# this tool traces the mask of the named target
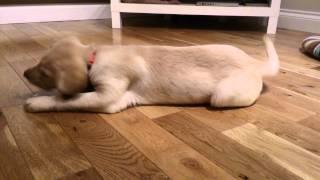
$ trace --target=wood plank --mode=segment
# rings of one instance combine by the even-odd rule
[[[147,44],[146,42],[137,38],[133,36],[127,36],[124,39],[124,35],[121,30],[115,30],[101,24],[104,24],[104,21],[100,21],[100,25],[91,25],[94,24],[90,21],[88,22],[84,21],[86,22],[78,23],[77,28],[71,27],[72,28],[58,25],[54,22],[46,23],[34,23],[35,27],[41,31],[43,35],[47,36],[52,37],[56,40],[63,37],[71,35],[76,36],[80,39],[82,43],[87,44],[106,45],[119,44],[117,45],[124,44],[128,44],[132,43],[137,44]],[[86,29],[85,33],[80,30],[78,29]],[[70,22],[64,23],[68,26],[70,26]],[[98,26],[99,30],[95,29]],[[90,31],[90,33],[87,32]]]
[[[301,41],[294,40],[295,44],[298,42],[299,45],[290,46],[284,45],[284,42],[286,42],[290,41],[291,37],[285,37],[283,41],[278,37],[282,35],[277,34],[277,37],[275,38],[274,43],[282,65],[285,64],[289,64],[306,68],[310,68],[315,67],[318,63],[319,62],[313,60],[302,53],[299,50],[300,45],[303,38],[302,37]],[[261,38],[263,34],[254,34],[252,35],[241,32],[234,31],[229,33],[233,34],[237,35],[232,38],[233,37],[229,37],[223,41],[229,43],[229,42],[233,43],[236,42],[234,45],[244,50],[250,55],[254,57],[262,60],[266,60],[265,47],[263,43]],[[254,45],[255,40],[261,43]],[[250,45],[247,41],[253,41]],[[235,40],[233,39],[238,39],[238,41],[233,41]],[[292,45],[294,43],[287,43]],[[251,38],[247,37],[251,36]]]
[[[58,32],[60,32],[66,34],[72,33],[77,35],[84,34],[91,34],[94,32],[88,28],[84,26],[80,23],[77,22],[79,21],[65,21],[63,22],[50,22],[46,23],[46,26],[49,27],[54,30]]]
[[[138,110],[148,117],[148,118],[152,119],[157,118],[170,114],[178,112],[182,110],[182,108],[171,106],[139,106],[141,107],[137,107],[137,111]]]
[[[43,55],[46,49],[38,43],[31,39],[30,36],[27,35],[23,33],[15,27],[12,25],[1,25],[0,27],[0,31],[2,31],[18,48],[23,50],[23,52],[24,52],[33,58],[37,60]]]
[[[277,77],[271,80],[266,81],[273,85],[285,88],[296,92],[312,98],[320,100],[320,81],[317,79],[312,78],[295,73],[283,70],[282,69]]]
[[[284,37],[284,32],[288,32],[289,31],[285,31],[281,33],[277,33],[277,35],[273,39],[276,49],[281,61],[281,63],[280,61],[281,67],[287,67],[281,65],[287,65],[291,67],[294,67],[299,66],[305,68],[309,68],[313,67],[318,64],[317,63],[316,61],[310,61],[310,58],[309,58],[299,51],[300,46],[302,41],[305,36],[303,37],[299,34],[294,34],[295,38],[292,38],[292,34],[291,36],[285,35]],[[253,40],[257,41],[261,43],[258,48],[260,52],[266,51],[265,50],[265,46],[262,42],[262,38],[261,37],[265,34],[263,33],[256,32],[248,33],[244,33],[240,31],[231,31],[230,33],[239,37],[236,38],[239,39],[243,41],[247,41],[247,39]],[[252,46],[255,46],[252,44],[250,49],[254,51],[254,49],[258,50]],[[263,58],[266,60],[264,57],[258,57],[259,59],[263,60]]]
[[[197,44],[230,44],[238,47],[242,49],[252,56],[262,60],[266,58],[265,52],[265,48],[262,41],[262,32],[253,32],[247,33],[236,31],[232,31],[224,32],[226,31],[200,30],[202,31],[189,29],[185,30],[180,30],[172,29],[168,30],[161,28],[157,28],[165,34],[169,34],[173,37],[181,40],[186,42],[186,44],[190,43]],[[287,36],[282,39],[277,38],[283,35],[278,33],[275,41],[275,45],[281,60],[283,62],[297,66],[300,66],[306,68],[311,68],[319,65],[319,62],[315,61],[308,57],[303,54],[298,50],[303,38],[300,33],[298,37],[302,39],[298,41],[298,45],[290,46],[287,45],[292,45],[293,43],[297,44],[296,38],[290,43],[284,44],[284,42],[290,41],[291,37]],[[152,34],[148,30],[148,28],[138,28],[140,32]],[[155,28],[152,33],[156,36],[160,33]],[[180,32],[183,31],[183,33]]]
[[[222,133],[243,145],[255,151],[259,152],[264,153],[268,156],[288,170],[304,179],[313,179],[315,180],[320,178],[320,157],[313,154],[307,151],[300,147],[295,145],[272,134],[266,131],[262,130],[258,128],[252,124],[248,124],[229,130]]]
[[[178,33],[174,34],[174,37],[178,37],[181,40],[186,41],[195,45],[208,44],[226,44],[235,46],[243,50],[253,57],[260,59],[262,59],[266,57],[264,46],[262,39],[262,34],[257,35],[258,39],[258,40],[239,38],[239,36],[236,36],[229,33],[227,33],[220,31],[214,31],[214,33],[207,30],[200,31],[196,30],[192,30],[188,29],[188,30],[183,31],[183,33]]]
[[[320,134],[314,131],[309,128],[304,127],[282,116],[280,116],[272,110],[263,106],[259,105],[255,105],[249,108],[221,111],[210,111],[203,109],[190,109],[183,111],[197,119],[208,126],[219,131],[223,131],[237,127],[245,124],[249,122],[253,123],[260,128],[264,129],[273,133],[274,134],[308,150],[320,156],[320,151],[317,149],[320,149]]]
[[[314,69],[312,69],[296,65],[291,64],[286,62],[280,62],[281,68],[287,71],[295,72],[295,73],[299,74],[313,78],[318,79],[320,79],[320,72]]]
[[[174,29],[158,28],[154,28],[150,32],[150,28],[142,27],[130,27],[126,28],[129,29],[145,36],[147,36],[160,39],[164,41],[171,41],[182,44],[186,45],[207,44],[221,44],[226,43],[243,44],[256,46],[261,44],[261,38],[257,40],[248,39],[244,40],[237,35],[234,35],[229,32],[227,33],[223,31],[215,30],[208,30],[202,29],[201,31],[197,30],[189,29]],[[261,37],[261,32],[260,35]]]
[[[317,35],[313,33],[304,32],[300,31],[287,30],[283,29],[279,29],[277,36],[277,43],[285,47],[289,47],[298,50],[301,45],[301,43],[303,40],[305,38],[312,35]]]
[[[196,120],[188,114],[181,112],[155,119],[154,121],[159,125],[192,147],[219,166],[221,167],[238,179],[255,179],[259,180],[268,179],[302,179],[277,164],[271,158],[267,158],[262,154],[246,148],[215,130]]]
[[[0,108],[3,107],[22,104],[26,98],[30,95],[30,91],[25,85],[23,82],[11,67],[7,66],[1,66],[0,69],[0,95],[1,93],[0,100]]]
[[[230,110],[214,110],[208,109],[201,107],[195,107],[191,108],[185,108],[184,111],[185,112],[208,126],[213,128],[218,131],[222,131],[237,127],[247,123],[250,119],[245,112],[237,110],[232,109]]]
[[[108,30],[108,28],[98,33],[79,33],[78,34],[77,29],[89,28],[85,26],[86,24],[78,28],[74,29],[71,31],[65,31],[64,27],[58,28],[53,24],[56,24],[51,22],[49,23],[34,23],[33,26],[40,31],[41,31],[42,35],[41,37],[33,37],[33,39],[48,48],[56,41],[60,39],[70,35],[78,37],[81,41],[82,43],[87,44],[104,45],[109,44],[113,44],[113,39],[114,30]],[[95,31],[92,27],[91,31],[95,32]],[[43,39],[43,37],[49,38],[47,39]]]
[[[44,22],[40,23],[31,23],[30,25],[44,36],[46,37],[55,39],[56,38],[59,36],[59,32],[56,31],[49,27],[48,28],[48,24],[47,22]]]
[[[29,26],[30,26],[34,29],[40,33],[37,35],[31,36],[31,38],[44,47],[48,49],[49,48],[53,45],[53,43],[57,41],[61,35],[58,34],[60,33],[46,26],[47,23],[30,23]]]
[[[33,59],[26,59],[26,60],[11,62],[10,63],[11,67],[13,68],[20,78],[21,79],[22,79],[27,86],[33,93],[41,91],[39,88],[35,86],[30,83],[29,82],[23,75],[24,71],[31,67],[32,67],[37,64],[37,61]]]
[[[26,35],[30,37],[35,36],[37,36],[42,33],[37,29],[35,28],[30,24],[29,23],[27,24],[13,24],[12,26],[16,28],[14,29],[17,29]]]
[[[23,179],[27,180],[31,180],[34,179],[24,159],[14,138],[8,126],[5,118],[1,111],[0,112],[0,165],[0,179],[20,180]]]
[[[282,62],[306,68],[310,68],[309,69],[317,66],[318,64],[319,63],[315,60],[305,55],[299,51],[299,46],[294,49],[293,48],[289,48],[285,46],[281,45],[277,46],[277,44],[275,44],[277,51],[278,54],[281,61]]]
[[[136,180],[143,179],[169,179],[164,173],[149,160],[130,143],[124,138],[100,117],[94,114],[63,113],[59,114],[55,114],[55,117],[65,131],[73,140],[101,175],[106,179],[125,179]]]
[[[157,168],[157,165],[170,176],[176,179],[186,179],[190,177],[200,179],[207,174],[212,168],[223,174],[230,174],[239,179],[270,179],[280,177],[284,179],[304,178],[303,173],[294,173],[291,166],[298,167],[294,163],[287,169],[273,157],[264,152],[274,148],[267,140],[265,144],[266,149],[256,151],[231,139],[220,132],[250,123],[275,137],[276,144],[280,139],[290,143],[289,149],[280,152],[296,152],[296,146],[315,155],[320,156],[319,118],[320,110],[320,93],[318,85],[320,63],[306,56],[298,51],[301,41],[307,34],[284,30],[280,30],[275,38],[275,44],[281,60],[282,71],[288,72],[287,76],[282,74],[272,80],[268,80],[269,89],[254,106],[245,109],[219,110],[196,107],[139,107],[129,111],[115,115],[106,115],[107,121],[94,114],[62,113],[61,119],[52,119],[55,113],[39,114],[24,114],[20,106],[11,108],[20,108],[18,115],[19,121],[14,116],[14,129],[3,134],[0,127],[0,145],[4,136],[4,147],[16,140],[17,147],[13,146],[18,153],[7,154],[13,149],[8,148],[0,149],[0,158],[3,150],[6,155],[5,161],[15,161],[16,156],[27,157],[25,164],[33,168],[32,174],[37,174],[36,179],[40,179],[40,175],[57,175],[54,179],[101,179],[100,172],[106,180],[111,177],[123,179],[127,177],[150,179],[163,179],[170,178]],[[111,30],[109,21],[101,20],[94,21],[39,23],[16,25],[0,25],[0,94],[0,107],[15,106],[23,103],[24,99],[36,90],[22,79],[22,72],[33,64],[43,51],[50,47],[54,41],[65,35],[77,35],[85,43],[108,44],[136,44],[147,45],[151,44],[181,46],[201,44],[222,43],[233,44],[261,60],[265,58],[265,48],[261,40],[262,32],[254,31],[227,31],[207,29],[177,28],[167,28],[167,24],[163,27],[128,26],[121,30]],[[84,162],[78,166],[71,163],[77,155],[68,155],[72,152],[80,155]],[[9,166],[4,168],[3,172],[12,172]],[[0,179],[9,179],[2,175],[0,162]],[[41,153],[48,149],[54,149],[52,153]],[[159,127],[149,119],[155,119],[156,123],[164,128]],[[57,159],[46,156],[57,154]],[[301,161],[299,168],[305,164]],[[66,155],[58,154],[59,150]],[[158,19],[153,24],[159,24]],[[280,160],[290,158],[286,156]],[[86,122],[80,120],[85,118]],[[78,148],[83,151],[83,155]],[[68,163],[64,162],[63,157]]]
[[[37,23],[27,24],[37,31],[41,33],[38,35],[31,36],[32,39],[47,48],[49,48],[57,41],[62,38],[64,38],[67,36],[75,36],[79,38],[84,44],[92,44],[99,45],[104,44],[104,45],[108,44],[112,44],[112,36],[109,35],[113,33],[113,32],[109,30],[104,29],[103,31],[101,30],[97,31],[94,26],[90,23],[86,21],[82,22],[83,21],[77,21],[76,24],[77,24],[77,28],[71,27],[72,31],[66,31],[66,27],[65,26],[59,27],[61,26],[54,26],[58,23],[54,22],[46,23]],[[77,33],[78,29],[90,28],[91,27],[92,27],[90,33]],[[63,22],[69,26],[73,22]],[[92,33],[94,32],[100,32],[98,33]],[[86,26],[91,25],[90,27]]]
[[[1,53],[0,54],[0,67],[4,66],[8,66],[8,64],[4,57],[3,57]],[[1,45],[0,44],[0,46],[1,46]]]
[[[30,58],[31,57],[27,55],[21,47],[16,46],[16,44],[11,41],[4,33],[0,31],[0,54],[2,54],[2,55],[7,62],[19,61],[21,60]],[[1,24],[0,27],[2,26]]]
[[[315,154],[320,156],[320,133],[317,132],[311,129],[298,124],[287,119],[279,116],[271,110],[263,107],[257,106],[256,108],[252,109],[249,108],[244,110],[252,120],[252,124],[253,124],[259,128],[263,129],[272,133],[286,140],[307,150]]]
[[[89,168],[91,169],[87,169],[82,171],[77,172],[74,174],[63,177],[58,179],[59,180],[102,180],[103,178],[98,174],[94,168]]]
[[[120,113],[111,115],[101,114],[101,115],[106,121],[108,123],[118,131],[133,144],[169,176],[173,179],[233,179],[233,177],[207,159],[196,151],[185,144],[157,125],[137,110],[133,108]]]
[[[123,33],[124,35],[129,37],[134,36],[141,40],[143,40],[151,44],[161,45],[180,46],[195,45],[196,43],[191,42],[187,40],[180,39],[178,35],[180,34],[176,32],[174,36],[171,35],[172,31],[168,31],[161,29],[157,28],[153,29],[153,32],[151,32],[146,28],[139,27],[137,28],[130,28],[130,27],[123,30]]]
[[[311,98],[307,96],[285,88],[277,86],[270,86],[268,83],[268,86],[269,90],[265,93],[261,95],[264,99],[267,98],[272,98],[276,101],[289,103],[302,108],[306,109],[315,113],[320,113],[320,105],[319,107],[320,102],[319,100],[312,98]]]
[[[171,29],[169,30],[161,28],[154,28],[151,34],[148,28],[134,27],[138,33],[148,34],[150,36],[157,37],[155,38],[164,37],[170,35],[171,40],[175,39],[190,45],[203,44],[230,44],[238,47],[242,49],[252,56],[262,60],[266,58],[265,49],[264,45],[262,41],[262,36],[261,32],[253,32],[250,34],[245,33],[236,31],[232,31],[226,32],[221,31],[195,30],[181,30]],[[291,67],[296,66],[300,66],[306,68],[311,68],[320,64],[316,61],[314,61],[300,52],[299,51],[300,41],[298,46],[289,48],[281,43],[278,42],[278,38],[275,38],[275,43],[278,53],[283,64],[289,64]],[[310,71],[305,73],[311,75],[315,74]],[[288,66],[283,66],[286,68]],[[285,40],[288,41],[288,39]]]
[[[19,30],[28,36],[34,41],[44,48],[45,49],[47,49],[51,47],[54,42],[58,39],[58,35],[57,37],[56,34],[52,35],[49,33],[44,33],[38,29],[37,29],[35,25],[31,24],[17,24],[14,26],[22,27],[24,28],[19,28]]]
[[[294,121],[298,121],[307,118],[316,114],[316,112],[307,109],[308,105],[307,107],[297,105],[286,101],[286,100],[290,98],[285,98],[282,96],[280,96],[274,92],[272,91],[279,91],[279,89],[277,89],[270,87],[268,91],[268,92],[262,94],[258,99],[255,105],[253,106],[257,106],[257,105],[265,107],[271,110],[275,113],[286,118]],[[296,104],[300,104],[304,102],[300,102]],[[287,94],[291,94],[293,93],[289,93]],[[305,97],[304,100],[306,99]]]
[[[7,120],[8,124],[25,159],[33,175],[37,179],[55,179],[87,169],[92,167],[85,157],[73,143],[53,118],[51,114],[35,114],[25,113],[22,107],[18,106],[19,107],[12,107],[3,109],[3,112]]]
[[[300,124],[304,126],[308,127],[316,131],[320,132],[320,114],[317,114],[317,115],[307,118],[301,121],[299,121],[299,125]]]

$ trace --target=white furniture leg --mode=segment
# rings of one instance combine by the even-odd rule
[[[267,34],[275,34],[276,32],[279,14],[280,10],[280,6],[281,0],[271,0],[271,4],[270,7],[266,6],[267,7],[240,6],[236,7],[208,6],[201,6],[181,4],[174,4],[170,5],[162,4],[150,4],[128,3],[123,3],[119,0],[111,0],[112,24],[112,28],[121,28],[121,17],[120,13],[136,13],[159,14],[166,14],[201,15],[224,16],[243,16],[247,17],[251,16],[264,17],[269,17],[268,23]]]
[[[122,24],[121,20],[121,16],[120,12],[111,12],[112,24],[112,28],[121,28]]]
[[[277,17],[271,16],[273,17],[269,17],[268,22],[267,30],[267,34],[276,34],[278,21],[278,17],[276,16]]]
[[[272,12],[269,16],[268,22],[267,33],[268,34],[276,34],[278,21],[279,15],[280,10],[281,0],[271,0],[271,7],[270,7]]]
[[[112,28],[121,28],[122,24],[121,19],[121,11],[119,10],[120,0],[111,0],[111,12]]]

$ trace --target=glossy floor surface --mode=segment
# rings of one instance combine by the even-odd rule
[[[177,107],[155,106],[132,108],[121,113],[111,115],[87,113],[43,113],[33,114],[25,113],[22,106],[26,98],[42,91],[27,83],[22,75],[23,71],[35,64],[52,43],[63,35],[77,35],[84,43],[113,44],[165,45],[180,46],[217,43],[231,44],[241,48],[252,56],[263,59],[265,55],[262,39],[263,33],[260,29],[232,28],[195,28],[190,25],[179,27],[172,25],[157,26],[129,23],[121,30],[111,30],[110,21],[100,20],[87,21],[38,23],[7,25],[0,25],[0,180],[59,179],[130,179],[170,179],[181,180],[220,179],[224,180],[235,179],[252,180],[275,179],[283,180],[306,179],[320,179],[320,63],[300,53],[298,49],[301,41],[308,33],[299,32],[279,29],[275,39],[275,44],[281,60],[281,71],[276,78],[265,80],[268,90],[263,93],[255,105],[248,108],[221,110],[201,106],[197,107]]]

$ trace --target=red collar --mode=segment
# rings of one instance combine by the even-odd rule
[[[89,55],[88,60],[88,64],[90,65],[94,64],[96,57],[96,51],[94,51]]]

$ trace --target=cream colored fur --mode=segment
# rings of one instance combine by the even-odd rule
[[[58,96],[44,96],[31,98],[26,101],[26,110],[30,112],[51,111],[76,111],[74,110],[109,113],[115,113],[134,105],[165,104],[200,104],[209,103],[215,107],[243,107],[252,105],[260,95],[263,85],[263,76],[276,76],[279,66],[278,57],[272,42],[269,38],[265,38],[265,43],[269,57],[267,61],[260,61],[253,58],[248,55],[243,51],[235,47],[227,45],[207,45],[184,47],[156,46],[105,46],[97,47],[96,51],[97,53],[96,60],[88,74],[91,82],[97,91],[78,94],[76,97],[69,99],[63,99]],[[82,56],[84,60],[88,57],[88,53]],[[88,51],[91,47],[82,46]]]

